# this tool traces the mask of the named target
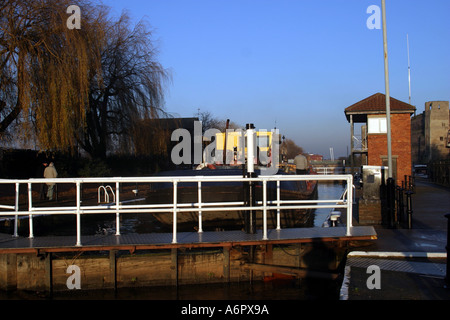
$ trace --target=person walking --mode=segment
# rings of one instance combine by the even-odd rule
[[[57,178],[58,174],[55,167],[53,162],[52,161],[46,169],[45,167],[44,174],[44,178],[48,179]],[[48,182],[50,183],[46,183],[48,187],[47,194],[48,200],[53,200],[53,191],[55,184],[54,182]]]

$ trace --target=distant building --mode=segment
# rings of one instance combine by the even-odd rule
[[[323,157],[322,155],[314,154],[306,154],[306,156],[309,162],[314,161],[323,161]]]
[[[412,156],[413,164],[424,164],[434,160],[440,160],[449,159],[450,155],[450,129],[449,124],[450,120],[449,101],[431,101],[425,103],[425,111],[422,113],[413,117],[411,121]]]
[[[354,155],[361,154],[364,159],[363,165],[378,166],[388,166],[387,145],[386,99],[386,95],[377,93],[352,105],[345,109],[345,115],[350,123],[351,137],[351,166],[353,167],[354,159]],[[391,123],[391,149],[392,147],[393,176],[397,183],[403,179],[404,175],[412,175],[411,150],[411,115],[416,111],[415,107],[409,104],[390,97]],[[355,134],[354,129],[354,123],[363,123],[361,135],[358,139]]]

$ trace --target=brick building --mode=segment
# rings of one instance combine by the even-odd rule
[[[354,158],[355,154],[361,154],[363,159],[363,165],[376,166],[387,166],[388,162],[387,151],[386,101],[385,94],[377,93],[350,106],[345,109],[345,114],[351,126],[351,165],[353,168]],[[415,111],[415,107],[406,103],[390,97],[391,119],[391,141],[394,179],[399,183],[403,179],[405,175],[411,175],[412,171],[411,152],[411,116]],[[354,123],[361,123],[361,135],[356,139],[354,127]]]

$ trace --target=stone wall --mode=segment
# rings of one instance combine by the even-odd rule
[[[446,160],[450,155],[450,148],[446,148],[448,131],[450,128],[450,120],[449,101],[431,101],[425,103],[425,111],[422,113],[412,118],[411,123],[412,148],[413,162],[417,164],[424,164],[434,160]]]

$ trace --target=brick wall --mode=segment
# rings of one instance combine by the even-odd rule
[[[381,200],[368,200],[359,198],[358,203],[358,225],[378,225],[382,224],[382,217],[381,210],[382,212],[381,204]]]
[[[411,158],[411,127],[410,114],[391,114],[391,130],[392,152],[393,158],[396,158],[397,164],[397,182],[400,186],[405,175],[411,175],[412,171]],[[387,134],[368,134],[368,165],[380,166],[383,165],[383,157],[387,157]]]

